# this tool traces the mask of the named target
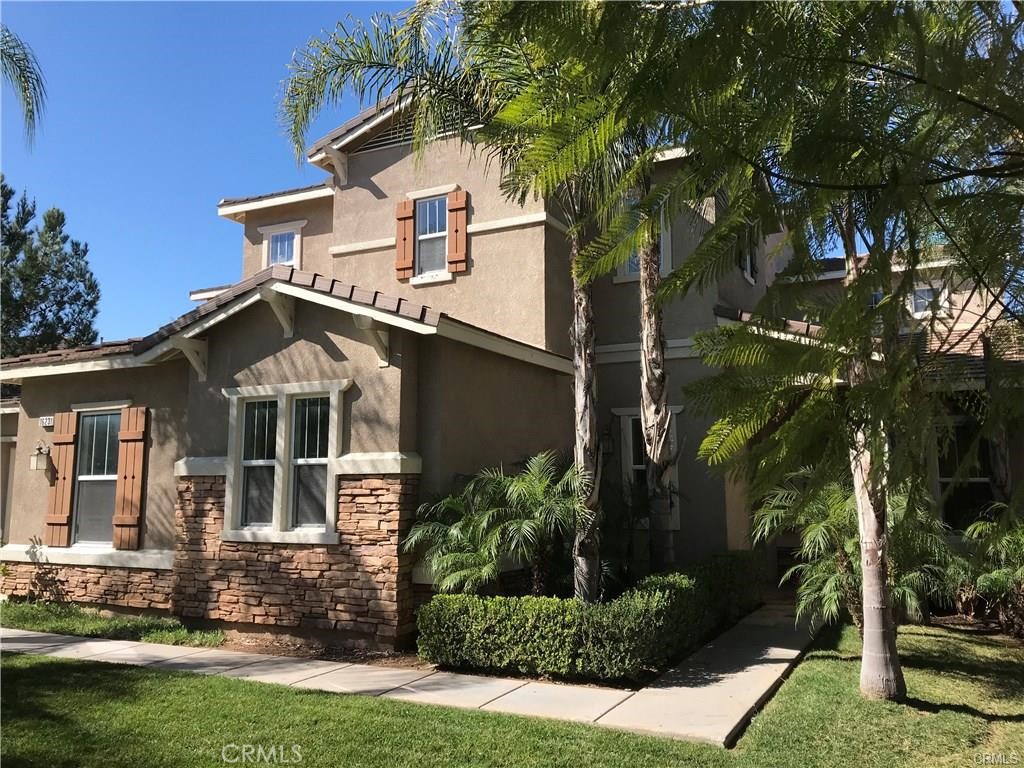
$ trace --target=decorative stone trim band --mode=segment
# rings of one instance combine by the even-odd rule
[[[171,570],[173,566],[174,550],[116,550],[112,548],[86,547],[53,547],[19,544],[6,544],[0,548],[0,561],[32,563],[39,565],[58,564],[157,570]]]
[[[227,457],[185,457],[174,463],[174,473],[175,477],[194,476],[225,476],[227,466]]]

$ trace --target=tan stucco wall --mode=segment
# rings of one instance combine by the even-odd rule
[[[299,269],[330,275],[331,260],[327,250],[333,243],[333,216],[334,198],[326,197],[304,202],[247,212],[244,225],[242,279],[264,268],[264,236],[258,229],[268,226],[303,220],[307,222],[301,231],[302,242]]]
[[[69,410],[72,403],[99,402],[131,399],[134,405],[145,405],[150,409],[145,478],[146,499],[143,515],[141,546],[148,549],[169,549],[174,545],[174,507],[176,492],[173,463],[183,456],[185,407],[187,387],[186,363],[179,360],[155,366],[129,370],[97,372],[27,379],[22,383],[22,395],[9,530],[5,525],[5,538],[10,543],[28,544],[36,537],[42,538],[50,485],[47,472],[29,470],[29,456],[38,441],[51,446],[53,429],[39,427],[39,417]]]
[[[422,339],[420,351],[419,445],[424,467],[420,489],[425,500],[449,492],[457,476],[473,474],[482,468],[501,464],[510,469],[512,464],[547,449],[570,451],[572,442],[572,402],[571,377],[441,338],[431,337]]]
[[[344,397],[342,442],[343,452],[397,451],[399,447],[401,427],[400,396],[403,371],[402,354],[406,341],[402,332],[391,329],[392,366],[380,369],[376,353],[346,314],[297,299],[295,303],[295,334],[287,340],[270,307],[260,302],[214,327],[208,335],[209,363],[207,382],[200,384],[193,379],[188,398],[188,451],[190,456],[226,456],[228,429],[228,399],[221,393],[224,387],[232,387],[353,378],[354,382]]]

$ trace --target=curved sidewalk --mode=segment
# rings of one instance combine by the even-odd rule
[[[662,736],[731,746],[751,717],[780,684],[813,637],[806,627],[796,628],[791,607],[770,604],[760,608],[643,689],[635,691],[433,671],[295,658],[236,651],[66,636],[0,627],[0,650],[223,676],[306,689],[399,699],[412,702],[574,721]]]

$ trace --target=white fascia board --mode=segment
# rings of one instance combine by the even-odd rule
[[[639,342],[619,344],[600,345],[595,348],[596,358],[596,363],[600,365],[620,363],[640,363],[640,346]],[[665,360],[688,359],[700,358],[692,337],[666,340],[664,354]]]
[[[222,201],[218,206],[217,212],[220,217],[231,218],[247,212],[314,200],[334,196],[334,190],[328,186],[321,189],[308,190],[304,192],[277,195],[254,201],[224,205]]]
[[[118,550],[106,547],[52,547],[27,544],[6,544],[0,548],[0,561],[33,563],[40,565],[58,564],[160,570],[172,570],[175,550]]]
[[[437,327],[438,335],[508,357],[544,367],[562,373],[571,375],[574,370],[572,361],[559,355],[514,340],[499,336],[465,324],[442,317]]]
[[[99,359],[10,368],[0,370],[0,381],[17,383],[24,379],[58,375],[62,375],[142,367],[154,364],[150,360],[142,361],[137,357],[130,354],[126,354]]]
[[[690,156],[691,153],[689,149],[685,147],[675,147],[669,149],[661,150],[655,154],[655,162],[661,162]]]
[[[6,406],[1,408],[0,409],[0,415],[20,414],[20,406]]]
[[[270,282],[269,286],[274,291],[356,315],[369,317],[390,326],[404,329],[422,335],[431,335],[437,333],[437,329],[425,323],[405,318],[355,302],[322,293],[289,283],[279,282]]]
[[[229,288],[216,288],[212,289],[198,289],[189,292],[189,300],[202,303],[214,298],[225,292]]]

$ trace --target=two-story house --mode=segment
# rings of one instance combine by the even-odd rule
[[[413,559],[399,547],[419,505],[451,490],[460,477],[550,448],[568,450],[572,443],[572,367],[569,359],[570,275],[564,224],[539,200],[520,206],[507,201],[485,163],[455,141],[434,143],[422,157],[415,157],[401,103],[388,102],[365,111],[310,147],[308,159],[327,173],[321,185],[219,202],[218,214],[242,225],[242,271],[239,283],[192,292],[200,306],[144,337],[4,360],[1,378],[21,386],[20,402],[4,405],[4,433],[13,468],[4,496],[1,558],[9,568],[2,590],[12,595],[49,594],[110,606],[157,609],[246,629],[331,633],[335,640],[390,647],[413,632]],[[687,413],[679,391],[703,371],[693,349],[693,333],[716,324],[715,305],[752,308],[773,276],[765,257],[774,236],[745,245],[737,271],[705,294],[670,303],[664,312],[674,443],[680,448],[669,515],[654,521],[661,564],[686,563],[712,552],[749,546],[749,514],[743,489],[700,465],[694,456],[707,424]],[[603,457],[626,484],[643,480],[639,440],[639,310],[635,263],[594,285]],[[685,260],[716,213],[710,201],[664,225],[661,250],[665,272]]]

